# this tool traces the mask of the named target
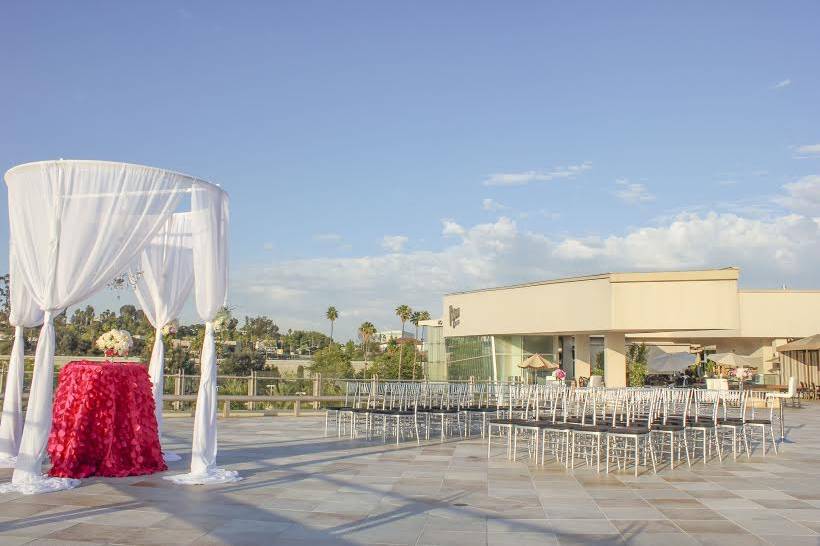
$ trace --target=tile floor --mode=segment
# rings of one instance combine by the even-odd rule
[[[390,445],[323,437],[323,420],[316,417],[234,418],[220,421],[220,465],[239,470],[246,479],[240,483],[206,487],[177,487],[157,475],[118,479],[88,479],[76,490],[34,496],[0,495],[0,544],[93,544],[302,545],[309,546],[371,544],[462,546],[519,546],[561,544],[629,544],[674,546],[688,544],[761,544],[820,544],[820,404],[810,403],[787,412],[788,440],[779,456],[761,457],[759,449],[752,460],[660,471],[658,475],[598,474],[585,469],[570,473],[554,464],[541,469],[500,456],[487,460],[485,444],[479,439],[441,443]],[[183,461],[172,464],[171,473],[185,470],[192,421],[187,418],[165,419],[171,447],[183,454]],[[8,480],[12,471],[0,469],[0,481]]]

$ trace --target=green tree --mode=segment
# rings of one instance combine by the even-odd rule
[[[259,316],[251,318],[246,316],[244,324],[240,331],[241,337],[253,346],[260,340],[278,339],[279,335],[279,327],[275,324],[273,320],[266,316]]]
[[[419,340],[419,323],[430,319],[431,317],[429,312],[425,310],[426,311],[421,311],[413,312],[411,316],[410,321],[415,327],[415,340]],[[418,351],[416,342],[414,340],[413,363],[413,375],[412,379],[416,380],[415,379],[415,374],[417,358]]]
[[[333,341],[333,330],[335,321],[338,319],[339,315],[338,311],[334,306],[330,306],[326,312],[326,317],[330,322],[331,327],[330,332],[330,338],[331,344]]]
[[[648,366],[648,350],[644,342],[640,344],[633,344],[628,347],[627,352],[627,381],[629,386],[634,387],[640,387],[644,386],[647,374]]]
[[[605,362],[605,355],[603,351],[596,353],[595,360],[595,365],[591,371],[591,375],[604,376]]]
[[[305,351],[312,355],[316,350],[330,345],[330,338],[324,333],[315,331],[289,330],[283,341],[284,345],[288,350],[290,354],[304,354]]]
[[[367,367],[368,345],[369,341],[376,332],[375,326],[371,322],[367,321],[361,324],[358,330],[359,339],[362,341],[364,357],[364,361],[363,378],[366,377]]]
[[[399,364],[402,359],[409,359],[413,350],[408,344],[400,344],[394,339],[389,341],[387,347],[384,352],[374,357],[371,367],[371,373],[380,375],[378,377],[395,377],[401,379],[411,379],[413,371],[404,367],[399,374]]]
[[[264,355],[252,350],[241,350],[232,353],[221,361],[219,365],[221,371],[226,374],[243,376],[248,375],[253,371],[259,371],[264,369],[265,363]]]
[[[8,273],[0,277],[0,314],[2,314],[4,322],[7,320],[10,312],[10,276]]]
[[[411,317],[413,313],[412,309],[407,305],[401,304],[395,310],[396,316],[400,317],[401,325],[400,335],[398,343],[401,344],[404,333],[405,324]],[[402,366],[402,360],[404,351],[400,351],[399,354],[398,370],[397,377],[401,378]]]
[[[348,378],[353,377],[353,370],[350,355],[343,348],[336,344],[332,344],[324,348],[320,349],[315,353],[310,370],[314,373],[321,373],[323,376],[335,378]]]

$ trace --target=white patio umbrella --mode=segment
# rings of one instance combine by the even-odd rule
[[[747,368],[758,368],[762,367],[763,361],[762,357],[749,356],[745,355],[740,355],[733,353],[716,353],[707,356],[707,358],[721,366],[728,368],[738,368],[742,367]]]
[[[683,371],[690,367],[696,363],[695,355],[688,352],[676,352],[672,353],[661,351],[660,352],[650,356],[648,360],[647,366],[649,374],[669,374]]]
[[[548,369],[553,370],[559,368],[559,365],[549,360],[537,353],[535,353],[523,361],[518,367],[538,370],[539,369]]]

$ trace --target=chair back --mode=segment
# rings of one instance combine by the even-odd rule
[[[797,390],[798,381],[797,377],[791,376],[788,383],[788,391],[785,395],[789,398],[792,398],[796,396]]]

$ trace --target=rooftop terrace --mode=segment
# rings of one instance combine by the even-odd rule
[[[358,544],[453,545],[646,544],[820,544],[820,406],[809,401],[801,408],[787,410],[788,439],[778,456],[761,457],[759,449],[751,461],[698,464],[690,471],[683,467],[635,477],[631,473],[599,474],[587,469],[569,473],[556,463],[542,468],[498,457],[487,460],[485,443],[480,439],[400,445],[323,437],[323,420],[316,417],[237,418],[220,421],[220,465],[241,471],[245,481],[221,486],[179,487],[161,479],[161,475],[116,479],[86,479],[77,490],[32,496],[0,495],[0,544],[218,544],[349,545]],[[166,419],[166,431],[184,460],[171,464],[171,473],[187,471],[191,419]],[[8,481],[12,470],[0,470],[0,480]]]

